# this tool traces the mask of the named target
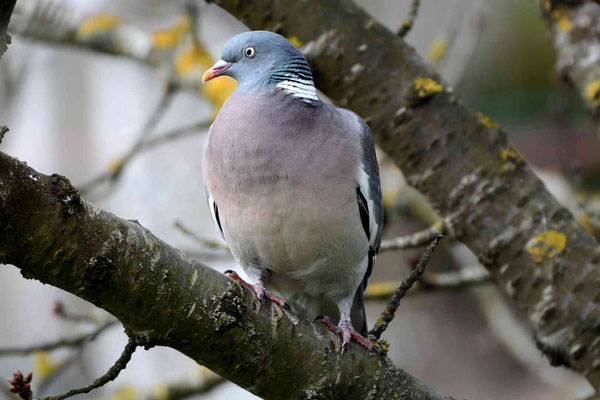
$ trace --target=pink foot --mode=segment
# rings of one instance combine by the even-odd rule
[[[228,270],[223,273],[232,279],[253,290],[256,294],[259,300],[263,301],[265,297],[277,304],[281,307],[285,309],[290,309],[290,306],[288,302],[280,297],[269,291],[265,290],[263,284],[251,284],[243,280],[236,272],[231,270]]]
[[[320,321],[331,331],[342,336],[343,343],[342,344],[342,352],[344,352],[348,346],[349,342],[353,340],[361,345],[367,349],[367,350],[371,351],[375,348],[372,343],[357,332],[354,329],[350,323],[345,323],[342,321],[339,326],[334,325],[328,316],[320,316],[315,319]]]

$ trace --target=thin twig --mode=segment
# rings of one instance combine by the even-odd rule
[[[409,11],[409,15],[407,20],[403,22],[398,30],[397,34],[403,39],[409,32],[413,26],[419,11],[420,4],[420,0],[412,0],[411,7]]]
[[[77,347],[83,345],[85,342],[93,340],[104,331],[119,322],[116,320],[111,320],[99,326],[92,332],[76,337],[63,339],[53,342],[35,345],[19,348],[8,348],[0,349],[0,356],[17,355],[25,355],[37,351],[49,351],[65,347]]]
[[[113,169],[97,176],[86,183],[80,186],[80,192],[84,194],[91,190],[95,186],[103,182],[108,181],[115,183],[122,173],[125,167],[131,160],[144,146],[148,138],[167,110],[173,98],[176,91],[176,86],[170,82],[162,95],[160,100],[151,114],[140,130],[134,143],[129,151],[119,161]]]
[[[6,126],[0,126],[0,144],[1,144],[3,139],[5,135],[9,130],[10,129]]]
[[[80,388],[71,390],[64,394],[57,396],[46,397],[40,400],[62,400],[79,394],[88,393],[93,390],[102,386],[103,386],[117,378],[121,371],[125,369],[133,354],[138,346],[137,338],[130,336],[128,342],[119,358],[111,368],[104,375],[97,379],[90,385]]]
[[[201,237],[183,224],[182,222],[178,220],[174,222],[174,226],[178,229],[184,234],[200,244],[202,246],[210,249],[214,249],[223,250],[230,254],[228,246],[216,240],[208,239]]]
[[[79,186],[80,193],[84,194],[90,191],[95,187],[105,182],[116,182],[127,164],[138,154],[143,152],[160,146],[164,144],[197,134],[210,126],[211,121],[202,121],[188,126],[180,127],[148,139],[143,142],[141,146],[134,146],[118,163],[117,167],[109,169],[99,174],[85,183]]]
[[[445,230],[443,224],[440,220],[428,229],[409,235],[382,241],[380,251],[398,250],[405,249],[415,248],[423,246],[429,243]]]
[[[423,275],[408,294],[422,293],[427,291],[438,290],[460,290],[469,288],[478,285],[491,282],[492,278],[482,266],[462,268],[456,271],[435,273],[429,272]],[[378,282],[370,283],[365,292],[365,300],[385,299],[389,298],[399,286],[400,282],[389,282]]]
[[[424,272],[433,252],[444,235],[439,232],[424,252],[416,267],[410,274],[401,284],[394,293],[386,308],[376,322],[373,328],[369,333],[368,337],[372,341],[378,340],[387,328],[389,324],[393,319],[402,299]]]
[[[59,300],[55,300],[52,307],[53,314],[58,317],[66,321],[79,323],[80,322],[97,323],[98,321],[89,314],[77,314],[67,311],[63,303]]]

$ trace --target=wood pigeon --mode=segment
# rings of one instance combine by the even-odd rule
[[[226,74],[238,81],[238,86],[222,107],[210,129],[203,162],[203,169],[211,215],[217,228],[230,247],[232,254],[253,282],[249,284],[229,270],[229,276],[252,288],[261,300],[266,296],[284,307],[291,306],[298,314],[311,318],[319,317],[328,328],[342,335],[344,350],[352,339],[370,349],[372,345],[364,336],[367,331],[363,293],[380,246],[383,218],[379,173],[372,133],[366,124],[356,113],[321,102],[314,85],[310,68],[304,56],[282,36],[268,31],[251,31],[234,36],[225,44],[221,59],[202,76],[204,82]]]

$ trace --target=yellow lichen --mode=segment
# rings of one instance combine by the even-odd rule
[[[442,92],[443,88],[441,84],[430,78],[418,78],[413,81],[414,90],[419,98],[427,98],[431,96],[436,93]]]
[[[594,80],[588,84],[585,90],[585,98],[590,102],[591,102],[594,107],[600,107],[600,81],[596,79],[597,80]]]
[[[504,161],[513,160],[519,160],[522,158],[521,157],[517,150],[511,145],[510,146],[506,148],[502,148],[500,153],[501,157]]]
[[[479,112],[479,114],[478,112],[480,122],[485,126],[494,129],[498,129],[499,127],[499,125],[494,121],[488,117],[483,114]]]
[[[539,263],[547,259],[551,259],[563,251],[566,246],[567,239],[563,233],[553,230],[546,230],[535,237],[527,244],[526,249],[531,255],[534,262]]]
[[[591,215],[587,212],[582,212],[578,217],[578,219],[580,223],[587,232],[594,236],[596,235],[596,227],[592,219]]]
[[[568,18],[564,17],[563,17],[558,20],[557,25],[558,29],[562,31],[567,32],[571,31],[573,27],[573,23]]]
[[[156,31],[152,33],[152,39],[154,47],[161,50],[169,49],[175,47],[180,41],[184,34],[190,30],[191,26],[191,17],[187,16],[182,16],[174,26],[168,29],[164,30]]]
[[[182,52],[176,56],[174,68],[177,75],[183,76],[186,75],[190,75],[195,72],[201,76],[202,72],[212,65],[212,60],[209,54],[202,48],[198,46],[194,46]]]
[[[398,185],[394,185],[383,188],[382,199],[384,207],[392,207],[398,197],[398,196],[400,192],[400,186]]]
[[[439,60],[443,58],[446,53],[448,49],[448,41],[441,37],[436,37],[432,42],[429,47],[428,52],[428,61],[433,64],[436,64]]]
[[[367,287],[365,292],[365,296],[379,298],[383,297],[387,297],[394,293],[394,292],[399,285],[395,282],[384,281],[382,282],[378,282],[370,283]]]
[[[57,370],[58,365],[52,361],[47,351],[36,351],[34,354],[34,373],[38,380],[42,380],[46,378]]]
[[[164,400],[168,399],[169,395],[169,386],[163,383],[156,386],[155,387],[153,391],[153,395],[152,398],[156,400]]]
[[[138,397],[138,392],[136,388],[135,387],[130,385],[126,385],[118,389],[111,395],[109,399],[112,400],[134,400]]]
[[[117,16],[112,14],[101,13],[92,16],[86,19],[81,23],[77,29],[77,37],[85,37],[93,35],[100,33],[104,33],[109,32],[116,28],[121,22],[121,19]]]
[[[442,232],[444,230],[445,226],[443,221],[442,220],[438,220],[440,221],[435,222],[434,227],[435,230],[439,232]]]
[[[300,48],[302,45],[302,43],[300,39],[296,36],[292,36],[287,38],[289,42],[293,44],[296,48]]]
[[[109,160],[108,166],[108,170],[109,170],[111,174],[115,174],[122,169],[125,162],[125,158],[121,157],[122,158],[116,158]]]
[[[500,149],[500,153],[501,159],[506,162],[500,167],[503,172],[510,172],[515,170],[516,166],[522,159],[521,155],[518,152],[511,144],[509,147]]]

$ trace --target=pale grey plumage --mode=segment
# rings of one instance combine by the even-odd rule
[[[223,52],[230,74],[240,81],[240,85],[224,104],[211,128],[203,164],[212,215],[236,259],[251,278],[287,299],[296,311],[309,317],[324,314],[343,321],[352,307],[352,323],[360,331],[365,332],[363,290],[381,240],[382,210],[378,168],[371,132],[362,119],[350,111],[337,108],[322,102],[305,86],[308,82],[314,88],[308,67],[302,55],[282,37],[268,32],[250,32],[233,38]],[[248,45],[256,48],[255,60],[243,60],[243,53]],[[258,58],[266,53],[264,62]],[[244,79],[251,72],[252,78]]]

